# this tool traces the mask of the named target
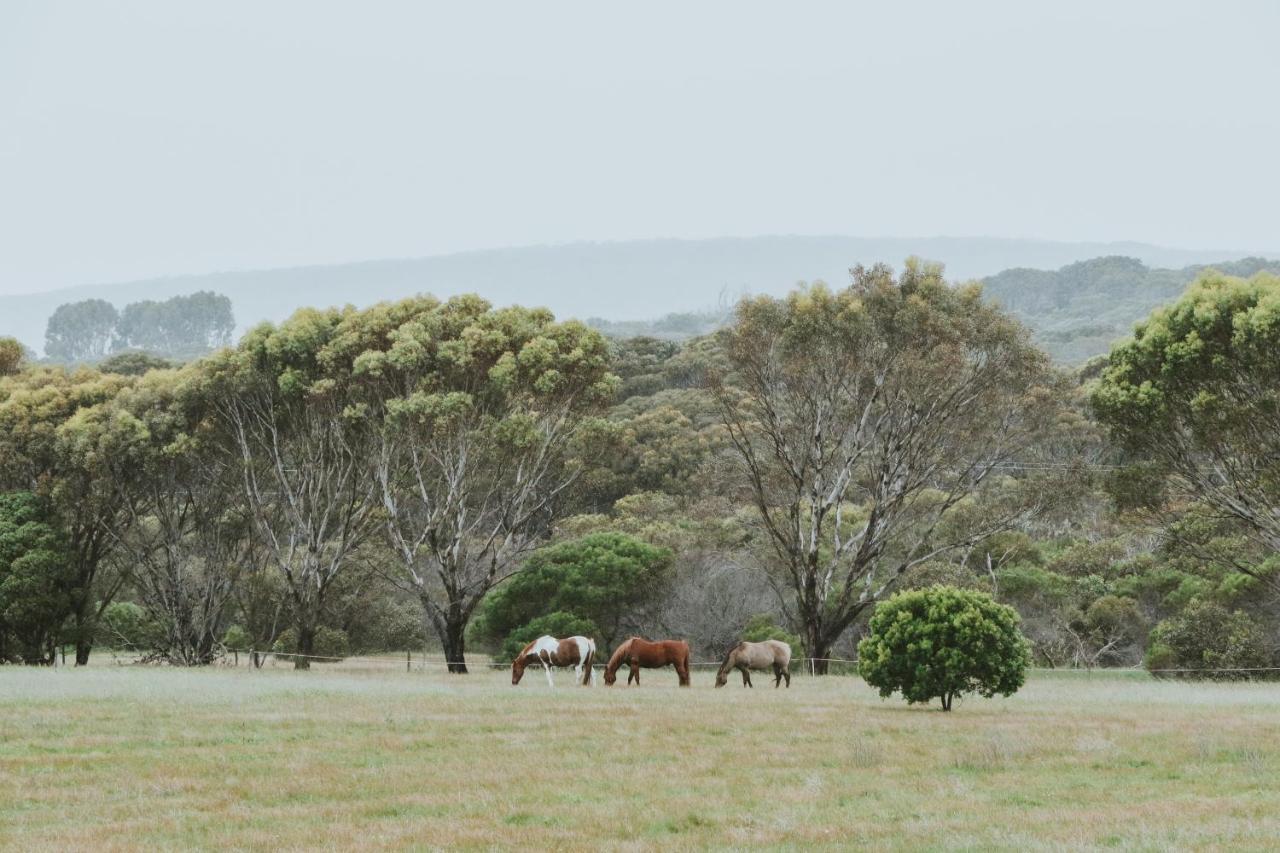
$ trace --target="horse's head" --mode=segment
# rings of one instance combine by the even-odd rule
[[[518,685],[526,668],[525,657],[522,652],[513,662],[512,667],[512,686]]]
[[[716,676],[715,687],[719,688],[725,686],[728,678],[728,674],[732,668],[734,663],[734,658],[739,646],[736,643],[727,653],[722,662]]]
[[[606,667],[603,675],[605,684],[608,686],[612,686],[616,681],[616,673],[612,668]]]

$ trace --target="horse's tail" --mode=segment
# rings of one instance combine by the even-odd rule
[[[596,656],[596,646],[593,639],[588,638],[588,647],[586,657],[583,663],[582,685],[587,686],[593,683],[593,668]]]
[[[691,654],[689,644],[685,641],[680,641],[679,656],[677,668],[681,686],[690,686],[690,660]]]

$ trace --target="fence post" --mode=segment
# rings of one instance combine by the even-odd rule
[[[238,650],[233,650],[233,654],[234,666],[238,669]]]
[[[406,653],[406,672],[411,672],[411,651],[407,650]]]

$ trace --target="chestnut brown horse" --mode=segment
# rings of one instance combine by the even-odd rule
[[[582,636],[576,636],[560,639],[545,635],[525,646],[512,663],[512,685],[518,685],[526,668],[532,665],[541,665],[545,671],[549,686],[554,687],[551,672],[552,667],[575,667],[575,680],[584,686],[594,685],[594,665],[596,646],[592,639]]]
[[[715,685],[718,689],[726,684],[728,675],[731,669],[738,669],[742,674],[744,687],[752,687],[749,670],[773,670],[776,689],[785,677],[787,688],[790,684],[789,666],[791,655],[790,644],[777,640],[767,640],[762,642],[740,642],[729,650],[717,673]]]
[[[639,637],[633,637],[620,644],[611,657],[604,671],[605,685],[613,685],[616,680],[616,672],[625,662],[630,668],[627,685],[634,681],[639,686],[639,668],[660,668],[671,664],[677,672],[680,686],[690,687],[689,659],[690,655],[688,643],[682,640],[649,641]]]

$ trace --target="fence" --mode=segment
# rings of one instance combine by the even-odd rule
[[[431,669],[447,670],[451,662],[443,656],[428,655],[406,651],[404,658],[381,655],[357,655],[341,657],[248,649],[227,649],[224,657],[214,664],[223,667],[274,668],[283,662],[304,658],[334,669],[346,671],[369,669],[388,671],[402,669],[406,672],[425,672]],[[1247,673],[1271,674],[1262,678],[1280,677],[1280,667],[1190,668],[1164,668],[1148,670],[1141,667],[1115,668],[1069,668],[1031,667],[1032,672],[1062,674],[1148,674],[1156,677],[1177,676],[1204,678],[1220,675],[1239,675]],[[816,663],[828,663],[828,675],[856,675],[857,660],[841,658],[802,658],[792,658],[792,674],[816,675]],[[510,662],[482,660],[473,658],[464,662],[469,669],[509,669]],[[721,661],[690,661],[690,667],[719,668]],[[124,658],[113,654],[115,662],[120,665],[130,665],[142,662],[137,658]],[[597,662],[594,668],[603,669],[605,664]]]

